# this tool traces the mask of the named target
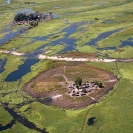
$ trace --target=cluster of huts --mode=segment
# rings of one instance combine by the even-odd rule
[[[15,16],[13,24],[14,25],[31,24],[29,23],[33,22],[37,22],[36,23],[46,20],[48,20],[52,19],[53,16],[51,11],[49,14],[45,14],[37,12],[34,13],[31,13],[27,15],[26,13],[19,13]]]
[[[97,90],[99,88],[98,85],[97,85],[92,81],[84,83],[80,86],[75,85],[77,84],[69,85],[68,88],[68,92],[70,95],[71,96],[82,96],[86,95],[91,92]]]

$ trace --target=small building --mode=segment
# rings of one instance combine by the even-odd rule
[[[68,93],[72,96],[83,96],[90,92],[95,91],[98,89],[98,85],[95,85],[94,81],[89,81],[91,82],[86,81],[88,82],[84,83],[81,85],[77,87],[76,84],[69,85],[68,88],[69,89]]]

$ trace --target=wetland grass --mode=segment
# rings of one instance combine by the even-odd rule
[[[75,49],[81,52],[94,53],[103,55],[108,54],[109,57],[118,58],[133,58],[132,52],[133,50],[132,46],[125,46],[121,48],[121,42],[133,37],[132,36],[133,25],[132,18],[132,10],[133,4],[132,0],[124,1],[126,0],[109,0],[111,1],[100,0],[100,4],[98,0],[95,1],[91,0],[87,1],[85,0],[81,1],[77,0],[71,1],[72,0],[57,1],[39,0],[34,3],[36,4],[25,4],[23,0],[11,0],[10,4],[6,5],[6,1],[0,1],[0,38],[2,38],[11,31],[15,31],[22,26],[10,27],[7,26],[12,23],[14,16],[18,11],[31,8],[34,11],[47,12],[49,13],[51,9],[53,13],[58,15],[58,17],[50,21],[39,23],[38,27],[33,28],[26,32],[14,38],[4,45],[0,47],[2,49],[10,50],[14,48],[20,52],[26,52],[28,51],[32,53],[37,49],[44,45],[43,50],[52,50],[47,54],[51,55],[56,54],[66,47],[60,43],[55,46],[49,45],[54,41],[58,40],[64,37],[65,33],[60,31],[72,24],[86,22],[84,25],[78,27],[75,33],[68,36],[68,38],[75,39]],[[21,84],[19,86],[19,81],[9,83],[4,81],[10,73],[18,69],[18,67],[24,63],[25,58],[12,55],[0,54],[0,59],[6,58],[7,61],[4,67],[5,70],[0,74],[0,98],[2,102],[6,102],[19,113],[42,129],[46,128],[49,133],[79,133],[77,132],[86,133],[104,133],[102,132],[111,133],[131,133],[133,125],[132,123],[133,117],[132,113],[133,111],[133,106],[132,102],[133,98],[132,94],[133,78],[132,74],[133,70],[133,63],[117,62],[117,69],[115,62],[108,63],[96,62],[87,62],[90,66],[113,72],[119,79],[119,81],[113,90],[112,90],[97,103],[85,108],[76,110],[68,109],[63,109],[56,107],[44,105],[31,96],[24,92],[23,88],[25,84],[42,72],[53,68],[53,62],[47,60],[38,62],[31,67],[31,72],[25,74],[22,78]],[[2,131],[2,133],[11,132],[29,133],[30,132],[36,133],[39,132],[26,127],[18,122],[16,122],[12,127]],[[5,126],[13,120],[12,116],[0,106],[0,124]],[[93,46],[86,45],[89,41],[96,38],[101,34],[110,31],[117,29],[122,29],[122,30],[108,36],[97,42],[95,47]],[[96,121],[93,126],[87,126],[88,119],[96,116]],[[43,37],[45,36],[50,36],[45,40],[36,40],[33,44],[29,44],[37,37]],[[116,50],[105,49],[107,50],[100,50],[96,48],[101,48],[112,47],[116,47]],[[87,76],[90,74],[90,76],[94,74],[85,72]],[[17,106],[18,104],[23,104],[19,109]],[[70,23],[64,23],[66,19]],[[79,74],[79,76],[85,76],[85,74]],[[106,20],[112,20],[111,23]],[[30,103],[27,101],[34,101]],[[71,77],[74,78],[72,75],[71,73]],[[83,54],[82,56],[87,56]],[[17,92],[15,91],[19,88]],[[61,8],[54,8],[59,7]]]

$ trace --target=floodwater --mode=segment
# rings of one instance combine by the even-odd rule
[[[128,46],[131,46],[132,48],[133,44],[133,38],[129,38],[125,41],[121,41],[121,45],[118,47],[121,48]],[[96,48],[99,50],[116,50],[116,47],[114,46],[110,47],[100,48]]]
[[[45,44],[37,48],[33,53],[33,55],[39,53],[37,54],[41,54],[42,53],[42,49],[43,49],[47,46],[54,46],[58,45],[62,43],[65,44],[65,48],[59,52],[58,53],[71,51],[73,50],[77,50],[75,49],[76,45],[76,40],[72,38],[69,38],[70,35],[75,33],[76,32],[78,27],[85,24],[87,22],[80,22],[82,23],[69,24],[71,25],[65,28],[60,32],[59,31],[59,35],[61,33],[66,33],[63,38],[56,40],[53,41],[51,40],[50,44]],[[25,45],[25,46],[28,45],[32,45],[34,42],[39,41],[44,41],[48,39],[54,35],[55,34],[51,34],[47,36],[40,36],[42,37],[38,36],[31,39],[33,40]]]
[[[55,18],[53,19],[58,18],[59,18],[59,15],[57,14],[52,14],[52,18]]]
[[[93,4],[104,5],[107,3],[105,2],[93,2]]]
[[[26,74],[31,71],[31,66],[39,62],[41,60],[37,59],[26,59],[24,63],[25,64],[20,65],[18,68],[18,70],[16,70],[11,73],[6,77],[5,81],[9,82],[16,81],[20,79]]]
[[[54,41],[51,43],[53,47],[54,46],[60,44],[62,42],[64,45],[65,43],[65,48],[57,53],[72,51],[73,50],[77,50],[75,49],[76,45],[76,42],[75,44],[76,40],[72,38],[69,38],[70,35],[75,33],[78,27],[85,24],[85,22],[81,22],[83,23],[74,24],[70,25],[70,26],[63,29],[62,32],[66,32],[67,33],[63,36],[65,37],[58,40]]]
[[[0,41],[0,46],[5,43],[6,43],[16,36],[16,35],[20,34],[20,32],[24,29],[22,28],[19,29],[15,32],[10,31],[10,32],[3,37]]]
[[[69,26],[65,28],[60,32],[59,33],[65,32],[66,33],[63,38],[57,40],[53,40],[52,42],[52,39],[50,44],[45,44],[40,47],[39,47],[33,52],[35,53],[39,53],[39,50],[42,54],[42,49],[45,49],[46,46],[50,46],[53,47],[51,46],[61,45],[61,43],[65,44],[65,48],[58,52],[58,53],[71,51],[76,50],[76,40],[72,38],[69,38],[70,35],[75,33],[77,30],[77,28],[87,23],[85,22],[76,23],[72,24],[69,24],[69,22],[66,22],[70,25]],[[104,39],[112,34],[113,34],[121,30],[122,29],[118,29],[116,30],[110,31],[103,33],[99,35],[95,38],[90,40],[91,41],[85,44],[85,45],[96,46],[98,41],[102,40],[103,39]],[[0,40],[0,45],[1,45],[6,42],[7,42],[16,35],[20,33],[20,30],[19,30],[15,32],[11,32],[3,37],[4,38]],[[24,45],[24,46],[32,44],[37,41],[44,41],[48,39],[54,35],[52,34],[51,34],[47,36],[41,36],[41,37],[39,36],[32,38],[32,41]],[[21,10],[21,12],[32,12],[32,10],[30,9],[24,9],[26,10]],[[113,47],[107,47],[103,49],[109,50],[110,49],[114,50],[117,48]],[[57,17],[59,16],[56,14],[54,14],[55,19]],[[93,24],[94,23],[89,23],[89,25]],[[87,32],[83,30],[82,32]]]
[[[67,28],[66,26],[59,34],[61,33],[65,33],[63,37],[57,40],[52,40],[51,38],[51,42],[47,44],[42,45],[42,46],[37,48],[32,54],[25,54],[24,56],[28,58],[24,63],[24,64],[19,66],[18,70],[16,70],[11,73],[6,77],[5,81],[12,82],[12,81],[16,81],[20,79],[26,74],[31,71],[30,67],[36,63],[40,61],[41,60],[35,59],[30,59],[33,58],[37,58],[38,53],[39,54],[44,54],[42,53],[46,50],[45,47],[47,46],[51,46],[62,45],[65,47],[56,54],[76,50],[76,46],[77,46],[75,42],[77,41],[73,38],[69,38],[70,35],[75,33],[78,29],[81,26],[87,23],[85,22],[81,22],[79,23],[70,24]],[[109,31],[101,34],[97,36],[98,37],[91,40],[91,41],[86,44],[86,45],[95,46],[97,45],[97,42],[103,39],[104,39],[112,34],[117,32],[121,30],[122,29],[116,29],[118,30]],[[37,41],[44,41],[48,39],[54,35],[55,34],[51,34],[47,36],[39,36],[32,38],[32,41],[25,45],[30,45]],[[4,42],[6,42],[15,35],[19,34],[19,31],[18,31],[14,33],[11,32],[4,37],[0,42],[1,46],[3,43]],[[115,47],[108,47],[104,48],[98,48],[98,50],[106,50],[110,49],[114,50],[117,48]],[[89,23],[89,25],[93,24],[94,23]]]
[[[59,6],[54,6],[55,10],[57,8],[62,8]]]
[[[28,43],[23,46],[22,47],[24,47],[28,45],[32,45],[34,42],[39,41],[45,41],[50,37],[54,35],[55,34],[51,34],[47,36],[40,36],[42,37],[38,36],[31,38],[32,39],[31,42]],[[42,48],[43,48],[49,45],[50,44],[47,44],[43,45],[39,47],[35,50],[34,50],[33,54],[29,54],[31,55],[27,54],[28,57],[33,57],[34,59],[33,55],[34,56],[38,54],[42,54],[43,52]],[[27,38],[25,37],[20,37],[23,38]],[[20,48],[21,48],[21,47],[20,47]]]
[[[110,47],[106,47],[102,48],[97,48],[97,50],[116,50],[116,47],[114,46]]]
[[[115,21],[111,20],[105,20],[101,23],[106,24],[111,24]]]
[[[89,4],[89,6],[94,5],[99,5],[106,6],[107,3],[105,2],[93,2]]]
[[[7,4],[10,4],[11,2],[11,0],[7,0]]]
[[[75,49],[76,43],[75,45],[76,40],[72,38],[69,38],[70,35],[76,32],[77,28],[82,25],[86,23],[84,22],[80,23],[73,24],[63,29],[61,32],[66,32],[66,35],[65,33],[64,38],[59,39],[55,41],[53,41],[51,42],[51,46],[55,46],[61,43],[62,41],[65,45],[66,44],[64,49],[60,51],[59,52],[59,53],[63,52],[67,52],[73,50],[77,50]],[[24,63],[25,64],[20,65],[18,68],[18,70],[16,70],[11,73],[6,77],[5,81],[9,82],[16,81],[20,79],[26,74],[31,71],[31,66],[35,64],[41,60],[38,59],[26,59]],[[37,49],[31,54],[27,54],[27,55],[25,54],[26,57],[31,58],[36,58],[37,54],[39,54],[43,53],[43,50],[41,50],[47,46],[48,45],[43,45],[45,46],[42,46]],[[43,41],[44,40],[45,40],[51,36],[54,34],[52,34],[50,35],[41,37],[37,37],[33,39],[35,40],[31,42],[33,42],[39,40]]]
[[[5,126],[0,125],[0,131],[6,130],[10,128],[12,128],[15,123],[15,120],[12,120],[10,123]]]
[[[16,14],[21,13],[30,13],[28,14],[33,13],[34,13],[36,12],[31,9],[23,9],[25,10],[21,10],[16,13]]]
[[[76,40],[72,38],[69,38],[70,35],[75,33],[77,30],[77,28],[87,23],[85,22],[81,22],[79,23],[69,24],[69,26],[64,28],[60,33],[59,31],[59,35],[61,33],[66,33],[63,38],[56,40],[50,40],[51,42],[47,44],[45,44],[37,48],[33,53],[34,54],[27,55],[27,57],[34,57],[38,54],[44,53],[42,52],[46,50],[44,50],[46,46],[50,46],[63,45],[64,47],[65,48],[58,52],[58,53],[71,51],[76,50]],[[99,35],[95,38],[91,40],[89,40],[91,41],[85,44],[85,45],[96,46],[98,41],[102,40],[103,39],[104,39],[112,34],[117,32],[121,30],[122,29],[118,29],[116,30],[110,31],[103,33]],[[0,40],[0,45],[1,45],[6,42],[7,42],[16,35],[20,33],[20,30],[19,30],[15,32],[11,32],[3,37],[4,38]],[[28,45],[32,45],[34,42],[39,41],[44,41],[48,39],[54,35],[55,34],[51,34],[47,36],[41,36],[41,37],[39,36],[32,38],[32,41],[24,45],[24,46]],[[114,50],[117,48],[115,47],[108,47],[104,48],[96,48],[99,50]],[[84,28],[83,30],[81,27],[82,32],[86,32]],[[27,9],[24,11],[32,11],[28,9]],[[92,22],[90,23],[88,24],[91,25],[94,23]]]
[[[72,15],[77,13],[71,12],[69,12],[65,15]]]
[[[133,46],[133,38],[129,38],[125,41],[121,41],[122,43],[120,46],[120,48],[122,48],[126,46]]]
[[[87,22],[80,22],[82,23],[78,23],[72,24],[69,26],[63,29],[60,33],[65,32],[66,33],[63,38],[59,39],[55,41],[51,41],[51,43],[46,45],[46,44],[36,49],[35,52],[45,48],[47,46],[54,46],[58,45],[62,43],[65,44],[65,48],[57,53],[72,51],[73,50],[77,50],[75,49],[76,45],[76,42],[75,44],[76,40],[72,38],[69,38],[70,35],[75,33],[78,27],[85,24]],[[41,41],[46,39],[54,35],[52,34],[47,36],[41,37],[37,37],[36,40],[41,40]]]
[[[7,60],[7,59],[2,60],[1,58],[0,60],[0,73],[4,72],[5,69],[4,68],[6,64]]]
[[[49,133],[44,130],[46,129],[41,129],[37,127],[34,123],[29,121],[28,119],[23,117],[16,112],[11,108],[8,107],[8,104],[4,103],[2,103],[2,104],[4,108],[13,118],[14,119],[10,122],[12,123],[10,123],[5,126],[0,125],[0,131],[5,130],[6,130],[13,127],[14,124],[16,124],[16,120],[17,121],[26,127],[37,131],[43,133]]]
[[[108,31],[101,34],[96,37],[98,38],[91,39],[89,43],[87,44],[91,46],[96,46],[98,41],[100,41],[113,34],[120,31],[122,29],[118,29],[116,30]]]

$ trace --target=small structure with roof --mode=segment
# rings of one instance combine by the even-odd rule
[[[99,88],[97,84],[96,85],[94,81],[90,81],[90,82],[83,83],[82,85],[78,86],[75,85],[77,84],[68,85],[68,92],[70,96],[83,96],[87,94],[88,93],[95,91]]]

